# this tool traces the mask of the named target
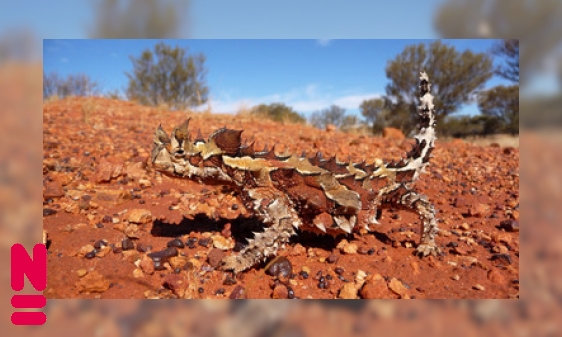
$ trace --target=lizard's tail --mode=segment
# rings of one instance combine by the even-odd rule
[[[413,160],[421,160],[420,167],[423,169],[428,163],[431,156],[431,153],[434,148],[434,142],[436,138],[435,133],[435,111],[433,101],[433,97],[430,92],[431,86],[428,75],[424,72],[420,72],[420,90],[419,94],[420,104],[418,108],[419,119],[418,132],[414,137],[416,141],[416,144],[414,148],[407,156]]]
[[[436,138],[435,133],[435,111],[433,101],[433,97],[430,93],[431,83],[427,74],[423,70],[420,74],[419,96],[420,104],[418,110],[419,117],[418,132],[414,137],[416,142],[412,149],[406,155],[405,165],[396,169],[397,172],[402,171],[413,172],[410,182],[416,181],[421,173],[428,164],[431,157],[431,153],[434,148],[434,142]]]

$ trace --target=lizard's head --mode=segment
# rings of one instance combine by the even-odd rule
[[[153,146],[151,157],[154,168],[158,171],[171,176],[192,178],[194,176],[199,177],[203,177],[215,174],[218,168],[216,159],[223,155],[234,155],[239,152],[240,144],[241,130],[231,130],[223,128],[218,130],[209,137],[208,141],[203,140],[200,131],[193,141],[188,128],[190,119],[187,120],[175,128],[169,137],[160,125],[155,132],[153,142]]]

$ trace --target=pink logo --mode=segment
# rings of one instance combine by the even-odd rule
[[[19,244],[14,244],[11,248],[11,286],[12,290],[19,292],[23,290],[24,286],[24,276],[26,276],[35,290],[41,292],[46,288],[47,278],[47,252],[45,244],[36,244],[33,249],[33,259],[29,256],[23,245]],[[17,309],[30,308],[40,309],[46,306],[46,297],[42,294],[17,294],[12,297],[11,301],[12,307]],[[11,320],[14,325],[43,325],[47,319],[45,313],[40,311],[29,311],[21,312],[17,311],[12,314]]]

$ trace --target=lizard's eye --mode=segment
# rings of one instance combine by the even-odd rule
[[[179,149],[174,152],[174,156],[176,157],[180,157],[185,155],[185,151],[184,150],[180,148],[181,149]]]

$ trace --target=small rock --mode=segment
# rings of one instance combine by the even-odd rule
[[[461,224],[460,227],[462,229],[466,231],[470,229],[470,225],[469,224],[465,222],[466,223]]]
[[[267,274],[273,276],[277,276],[281,275],[287,279],[292,273],[292,265],[290,261],[285,257],[281,256],[277,256],[270,262],[268,264],[265,269]]]
[[[237,285],[230,294],[229,299],[246,299],[246,293],[245,288],[240,285]]]
[[[174,247],[169,247],[161,251],[158,251],[147,254],[148,256],[149,257],[153,259],[156,258],[162,259],[162,263],[168,261],[168,259],[174,256],[177,256],[178,252],[176,248]]]
[[[496,284],[504,284],[507,282],[506,281],[503,275],[496,269],[491,269],[490,271],[489,269],[487,276],[489,280]]]
[[[139,184],[143,189],[151,187],[152,185],[150,181],[151,180],[144,179],[140,179],[139,182]]]
[[[338,298],[343,299],[358,299],[358,290],[355,284],[351,283],[347,283],[343,285],[338,294]]]
[[[131,209],[127,214],[127,220],[131,223],[141,224],[145,224],[151,222],[152,220],[152,215],[150,211],[145,209]]]
[[[458,281],[460,278],[460,276],[456,274],[457,275],[454,275],[450,278],[456,281]]]
[[[275,286],[272,296],[273,299],[287,299],[288,297],[288,290],[286,286],[282,284],[278,284],[280,285]]]
[[[483,217],[487,214],[490,209],[490,206],[485,204],[477,203],[478,204],[474,204],[469,210],[469,214],[474,217]]]
[[[498,227],[499,229],[503,229],[507,232],[519,232],[519,222],[515,220],[511,219],[507,220],[502,221]]]
[[[104,159],[102,159],[96,168],[96,182],[98,183],[105,182],[109,182],[110,180],[118,177],[124,173],[123,164],[119,163],[112,163]]]
[[[134,248],[134,244],[132,240],[131,240],[127,237],[123,239],[121,244],[124,251],[133,249]]]
[[[477,284],[473,286],[473,289],[483,291],[485,290],[485,287],[479,284]]]
[[[335,254],[331,253],[333,254],[330,254],[326,260],[329,263],[334,263],[338,261],[339,257],[339,255]]]
[[[104,292],[109,289],[110,282],[107,280],[100,274],[96,271],[92,271],[83,277],[76,283],[76,287],[80,293],[100,293]]]
[[[214,268],[218,268],[220,265],[225,255],[225,253],[221,250],[213,247],[207,256],[207,259],[210,265]]]
[[[43,193],[43,198],[44,200],[56,198],[61,197],[65,195],[61,182],[54,180],[56,181],[49,181],[44,184],[45,189]]]
[[[394,292],[402,297],[404,297],[408,295],[408,289],[404,286],[402,282],[395,278],[392,278],[388,285],[389,289],[390,289]]]
[[[393,298],[390,292],[384,279],[381,275],[377,273],[367,280],[363,287],[361,289],[360,294],[362,298],[367,299],[374,299]]]
[[[80,248],[76,254],[76,255],[80,257],[84,257],[87,254],[95,250],[95,248],[93,245],[89,244],[86,245]]]
[[[494,254],[493,256],[492,254],[491,260],[495,262],[500,263],[506,266],[511,264],[512,263],[512,259],[510,255],[508,254]]]
[[[48,216],[56,214],[57,212],[56,210],[48,208],[44,208],[46,209],[43,209],[43,216]]]
[[[208,248],[211,243],[212,243],[212,239],[208,238],[202,238],[198,240],[198,245],[203,247]]]
[[[187,265],[189,260],[189,258],[188,257],[179,255],[180,256],[174,256],[169,258],[168,262],[169,262],[172,268],[177,269],[179,268],[180,269]]]
[[[187,285],[182,276],[177,274],[167,274],[164,279],[163,286],[168,289],[172,290],[173,293],[180,298],[184,296]]]
[[[291,252],[291,255],[294,256],[298,256],[306,254],[306,250],[300,243],[296,243],[298,244],[295,244]]]
[[[221,235],[215,235],[211,237],[213,245],[216,248],[225,251],[233,248],[235,243],[232,239],[228,239],[224,237]]]
[[[89,272],[85,269],[80,269],[77,271],[77,275],[80,277],[86,276],[85,275]]]
[[[184,243],[178,238],[176,238],[168,242],[167,243],[167,247],[173,247],[180,248],[184,248]]]
[[[139,227],[136,225],[132,224],[128,224],[124,229],[123,231],[125,235],[127,235],[128,238],[139,238]]]
[[[153,274],[155,270],[154,261],[146,255],[143,255],[141,258],[139,266],[145,274],[151,275]]]
[[[223,281],[223,285],[234,285],[238,282],[236,282],[235,278],[231,277],[233,276],[227,275]]]
[[[411,266],[413,270],[413,274],[415,275],[419,275],[420,273],[420,267],[418,263],[414,261],[410,263],[410,267]]]

